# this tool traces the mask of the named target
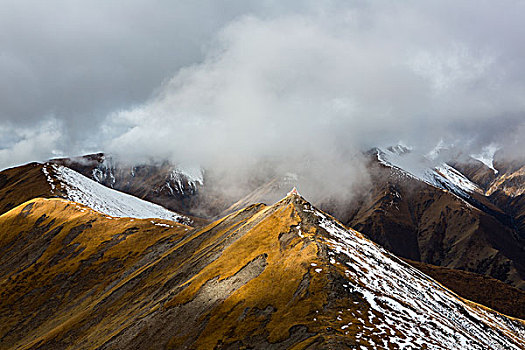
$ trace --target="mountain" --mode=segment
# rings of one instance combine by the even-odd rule
[[[394,149],[387,152],[376,150],[370,154],[369,168],[372,179],[371,189],[346,205],[337,217],[347,225],[360,231],[373,240],[401,257],[430,264],[463,270],[491,276],[521,289],[525,289],[525,245],[520,232],[514,224],[515,218],[507,208],[493,199],[484,188],[493,187],[506,173],[501,171],[494,175],[493,179],[484,183],[473,183],[477,179],[487,179],[486,173],[487,167],[478,165],[477,178],[472,172],[465,175],[459,170],[449,165],[428,166],[422,161],[417,162],[412,158],[404,159],[408,151]]]
[[[99,349],[192,348],[236,349],[241,348],[353,348],[458,349],[525,349],[525,323],[463,299],[434,280],[313,206],[297,194],[292,193],[274,205],[255,204],[235,212],[204,227],[194,229],[172,222],[155,225],[151,221],[127,218],[110,219],[81,205],[61,199],[36,199],[23,204],[0,216],[0,250],[9,254],[1,257],[0,347],[27,349],[95,348]]]
[[[81,204],[58,198],[45,199],[37,197],[0,216],[0,349],[24,347],[40,334],[51,334],[66,323],[82,316],[85,308],[93,305],[94,300],[137,269],[155,259],[164,246],[171,246],[183,237],[190,227],[171,221],[109,217]]]
[[[511,217],[511,224],[516,230],[521,238],[525,240],[525,162],[519,161],[510,161],[505,159],[503,155],[501,156],[497,153],[495,157],[494,164],[497,173],[493,181],[489,182],[484,186],[485,194],[490,200],[493,203],[502,209],[505,213]],[[468,175],[473,177],[482,176],[483,171],[478,171]]]
[[[33,163],[20,167],[10,169],[0,172],[0,212],[4,212],[33,198],[48,198],[59,197],[83,204],[93,209],[113,217],[158,218],[188,224],[192,222],[191,218],[168,210],[158,205],[145,201],[133,196],[111,189],[96,182],[67,167],[53,163],[47,162],[45,163]]]
[[[181,169],[168,162],[134,165],[130,165],[124,162],[119,162],[112,157],[101,153],[77,157],[52,159],[52,163],[70,168],[105,186],[137,197],[164,207],[174,211],[189,215],[194,215],[194,208],[204,205],[199,197],[199,189],[203,188],[204,180],[202,169]]]
[[[413,154],[409,148],[398,145],[384,150],[380,149],[374,149],[377,160],[384,165],[394,168],[405,174],[435,187],[451,192],[475,207],[493,216],[506,225],[514,229],[520,238],[525,238],[525,232],[521,226],[524,216],[522,203],[525,192],[525,164],[521,161],[509,161],[502,152],[496,153],[489,165],[471,157],[462,155],[457,156],[447,163],[433,160],[428,155],[424,156]]]
[[[316,203],[346,224],[355,228],[401,257],[411,259],[409,263],[424,271],[460,295],[509,315],[522,317],[523,295],[490,279],[490,276],[523,289],[523,257],[519,235],[519,204],[523,199],[520,174],[523,170],[519,162],[510,163],[496,157],[493,168],[473,159],[441,165],[462,180],[453,182],[441,177],[443,172],[432,168],[433,162],[419,164],[419,177],[411,162],[401,158],[410,154],[410,150],[400,147],[385,150],[373,150],[369,169],[373,179],[371,190],[350,203]],[[143,201],[135,203],[137,199],[110,188],[111,184],[100,180],[114,178],[114,184],[124,184],[123,178],[130,177],[134,186],[127,187],[149,193],[154,197],[154,184],[165,184],[165,175],[174,172],[174,167],[167,164],[128,168],[101,154],[82,157],[57,159],[44,164],[34,163],[0,172],[0,214],[32,198],[51,198],[58,197],[79,201],[112,216],[160,217],[200,227],[210,221],[171,212]],[[208,217],[221,217],[260,201],[272,202],[298,179],[288,176],[271,180],[234,202],[219,195],[219,191],[208,181],[197,184],[193,192],[186,192],[186,202],[179,202],[186,212],[212,213]],[[88,179],[63,164],[71,165],[76,169],[92,175],[93,180]],[[398,155],[377,157],[379,151]],[[104,177],[93,176],[104,169],[108,175]],[[449,188],[454,185],[459,187],[454,191]],[[101,187],[96,179],[106,184]],[[387,157],[396,164],[387,163]]]
[[[454,292],[467,299],[489,307],[504,314],[522,319],[525,319],[525,292],[488,276],[465,271],[412,261],[407,259],[402,259],[407,262]]]
[[[43,170],[43,165],[38,163],[30,163],[25,165],[4,170],[0,172],[0,214],[6,212],[15,207],[31,199],[40,197],[47,198],[54,196],[51,187]]]
[[[525,205],[522,192],[524,179],[518,176],[523,169],[515,164],[506,170],[496,162],[501,171],[492,169],[483,163],[472,158],[450,163],[439,162],[420,155],[403,146],[397,146],[386,149],[373,149],[368,153],[369,159],[368,170],[371,177],[370,187],[350,200],[333,202],[330,198],[316,203],[319,207],[333,215],[347,226],[354,228],[401,257],[429,264],[467,271],[492,277],[525,290],[525,241],[519,225],[525,218]],[[284,178],[270,180],[236,202],[230,209],[239,209],[251,202],[264,201],[282,195],[288,181]],[[499,186],[508,186],[503,190],[494,190]]]
[[[272,178],[259,174],[265,171],[258,171],[254,174],[246,175],[249,184],[229,183],[229,189],[222,188],[226,185],[223,178],[230,175],[220,173],[216,174],[199,168],[183,167],[171,163],[167,161],[136,164],[132,165],[116,159],[110,155],[99,153],[78,157],[51,159],[50,162],[70,168],[97,182],[111,188],[160,205],[166,208],[189,216],[201,218],[207,220],[218,218],[257,202],[271,203],[281,198],[297,180],[292,173],[280,178]]]
[[[445,162],[436,162],[427,156],[412,152],[410,148],[400,145],[383,149],[377,148],[373,150],[378,161],[382,164],[396,169],[406,175],[414,178],[420,181],[441,189],[450,191],[456,195],[463,198],[468,199],[474,194],[480,192],[480,187],[475,183],[471,181],[459,171]]]

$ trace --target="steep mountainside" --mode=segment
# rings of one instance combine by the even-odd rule
[[[27,165],[10,169],[0,172],[0,177],[2,181],[0,188],[0,208],[4,208],[1,213],[28,200],[35,198],[47,198],[58,197],[71,200],[88,206],[105,214],[115,217],[156,218],[171,220],[188,224],[192,222],[190,218],[170,211],[160,206],[109,188],[89,179],[73,170],[60,165],[49,163],[32,163]]]
[[[53,199],[33,199],[0,216],[0,349],[17,348],[45,334],[51,334],[84,314],[87,308],[93,307],[96,300],[135,270],[154,260],[163,248],[173,246],[191,228],[171,221],[122,218],[112,218],[76,203],[57,198]]]
[[[499,176],[491,183],[486,192],[492,202],[496,203],[500,207],[513,218],[512,223],[518,232],[521,238],[525,240],[525,166],[522,162],[516,163],[501,161],[497,161],[495,164],[496,168],[499,169]]]
[[[525,292],[493,278],[487,276],[464,271],[403,259],[421,271],[430,276],[448,288],[452,290],[464,298],[489,307],[504,314],[525,320]]]
[[[290,188],[296,185],[292,174],[283,178],[276,179],[259,174],[259,171],[238,180],[248,182],[241,184],[224,181],[223,177],[230,177],[231,174],[216,173],[193,168],[182,169],[168,162],[136,165],[129,165],[124,162],[116,160],[111,156],[100,153],[78,157],[54,159],[50,162],[68,167],[106,186],[160,205],[180,213],[209,220],[218,218],[256,202],[272,203],[284,196]]]
[[[373,181],[369,192],[350,203],[316,203],[350,227],[354,227],[399,256],[436,265],[484,274],[524,289],[524,275],[525,267],[523,230],[525,218],[525,206],[523,190],[523,169],[519,162],[509,163],[496,159],[494,163],[495,171],[479,161],[459,162],[450,165],[444,164],[435,169],[402,158],[408,153],[404,148],[393,148],[385,151],[375,150],[370,165]],[[217,218],[245,207],[254,202],[271,202],[284,195],[295,181],[289,178],[273,179],[237,201],[222,197],[212,183],[175,176],[176,170],[169,164],[150,166],[124,167],[101,154],[76,158],[55,160],[45,166],[36,163],[0,172],[0,209],[7,210],[34,197],[60,197],[79,201],[113,216],[158,217],[169,219],[177,215],[163,209],[150,207],[149,203],[143,202],[139,205],[128,203],[128,197],[114,191],[108,193],[110,200],[99,201],[103,196],[93,194],[92,186],[98,185],[78,175],[68,177],[69,169],[58,165],[67,164],[109,187],[115,187],[160,203],[170,203],[185,213],[191,212]],[[199,225],[207,221],[185,215],[177,221]],[[53,181],[57,174],[54,169],[62,169],[60,173],[73,180],[74,185],[61,186],[65,176]],[[49,169],[49,177],[44,173],[44,169]],[[141,205],[145,205],[150,209],[144,211]],[[115,192],[120,200],[113,200]]]
[[[490,199],[486,192],[486,186],[490,186],[498,178],[503,174],[470,157],[459,156],[460,161],[454,162],[455,167],[443,162],[436,161],[424,156],[413,154],[410,149],[398,146],[384,150],[378,149],[373,150],[373,158],[381,164],[393,169],[406,177],[410,177],[417,181],[453,194],[473,206],[496,218],[508,227],[512,221],[512,217]],[[465,174],[460,170],[465,170]]]
[[[525,348],[525,323],[462,299],[433,280],[352,230],[348,230],[328,215],[316,209],[297,194],[291,194],[273,206],[251,205],[203,228],[186,231],[187,227],[174,224],[170,227],[156,226],[144,220],[121,219],[109,220],[74,203],[61,200],[36,200],[22,205],[1,216],[1,249],[9,248],[21,269],[7,269],[1,280],[4,296],[0,300],[4,312],[0,312],[0,345],[5,348],[16,344],[19,348],[60,349],[69,347],[111,349],[180,348],[290,348],[299,349],[357,347],[398,349],[521,349]],[[30,249],[23,243],[17,246],[17,236],[28,237],[21,242],[35,242]],[[143,240],[148,228],[153,242]],[[38,251],[37,257],[26,258],[27,252]],[[111,229],[99,229],[105,223],[112,225]],[[79,227],[80,222],[92,225]]]
[[[43,168],[42,164],[35,163],[25,165],[4,170],[0,172],[0,214],[4,213],[17,206],[31,199],[40,197],[47,198],[54,196],[46,176],[42,170]]]
[[[194,207],[198,205],[197,191],[203,184],[203,175],[201,169],[179,169],[167,162],[160,164],[128,165],[116,161],[111,157],[101,153],[78,157],[54,159],[50,162],[68,167],[103,185],[157,204],[180,213],[191,214]]]
[[[488,200],[503,211],[510,218],[508,222],[517,232],[520,237],[525,240],[525,165],[523,161],[510,161],[505,159],[503,155],[496,153],[493,164],[494,170],[480,165],[473,161],[460,163],[454,165],[459,169],[469,178],[480,184]]]
[[[373,178],[373,187],[367,194],[348,205],[348,211],[340,217],[346,224],[364,233],[373,240],[402,257],[431,264],[459,269],[487,275],[521,288],[525,288],[525,249],[523,243],[511,226],[491,213],[474,206],[463,198],[449,191],[419,180],[396,168],[372,163],[370,167]]]
[[[479,161],[460,164],[468,176],[450,165],[444,163],[436,167],[414,158],[405,159],[409,150],[404,148],[393,148],[387,151],[375,150],[370,153],[369,169],[372,179],[370,189],[349,202],[335,204],[330,201],[317,204],[324,210],[331,213],[348,226],[356,229],[401,257],[436,265],[468,271],[493,277],[525,290],[525,242],[520,236],[515,224],[522,216],[513,216],[508,208],[500,208],[499,203],[486,194],[486,187],[498,178],[494,171]],[[235,209],[241,208],[250,202],[267,200],[282,192],[285,179],[272,181],[256,189],[233,205]],[[518,205],[523,196],[516,196],[514,202],[504,202],[515,210],[522,208]],[[477,184],[473,181],[490,178],[490,182]],[[474,164],[469,169],[467,164]]]
[[[475,159],[471,158],[466,161],[461,161],[451,162],[451,166],[460,171],[466,177],[471,181],[476,184],[484,191],[486,191],[490,185],[496,178],[498,176],[498,172],[492,169],[482,162]]]

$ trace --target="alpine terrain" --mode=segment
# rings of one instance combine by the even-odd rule
[[[525,30],[525,1],[273,1],[212,0],[196,1],[33,1],[3,0],[0,15],[0,350],[337,350],[341,349],[458,350],[525,350]]]
[[[1,172],[0,203],[0,349],[158,349],[316,348],[439,349],[525,349],[525,293],[509,285],[522,286],[518,231],[504,221],[509,215],[458,170],[431,172],[421,178],[380,158],[379,162],[370,161],[370,169],[378,174],[371,191],[331,212],[367,233],[362,234],[306,201],[295,189],[273,205],[247,203],[282,191],[294,178],[274,179],[233,203],[219,198],[224,214],[216,219],[181,214],[110,187],[100,175],[101,155],[68,160],[60,159],[8,169]],[[111,168],[112,185],[128,183],[127,192],[146,193],[152,184],[169,183],[166,173],[184,173],[171,166],[153,168],[136,180],[131,168]],[[496,176],[487,186],[502,182],[507,194],[514,183]],[[194,184],[186,198],[196,198],[206,183]],[[438,213],[442,226],[433,222],[433,212]],[[180,190],[170,195],[180,201]],[[370,239],[383,243],[387,250]],[[180,206],[187,213],[192,209]]]
[[[525,323],[464,299],[353,230],[348,229],[328,214],[318,210],[294,191],[272,206],[256,204],[233,213],[197,230],[171,221],[111,217],[74,202],[58,198],[29,200],[0,216],[2,258],[1,343],[3,348],[38,349],[87,348],[113,349],[172,348],[338,348],[344,347],[465,349],[519,349],[525,347]]]

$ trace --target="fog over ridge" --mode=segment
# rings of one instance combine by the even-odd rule
[[[349,193],[355,184],[366,182],[367,176],[360,154],[371,147],[392,145],[401,141],[426,154],[441,143],[470,154],[480,154],[488,146],[504,147],[509,156],[522,156],[525,121],[525,71],[521,58],[525,54],[524,31],[520,18],[525,9],[525,2],[506,1],[496,4],[488,1],[390,2],[334,1],[312,2],[293,2],[286,6],[268,0],[261,5],[230,3],[228,15],[219,17],[198,36],[195,28],[217,13],[209,9],[215,5],[178,7],[180,19],[188,14],[185,36],[180,34],[177,39],[199,38],[200,51],[180,60],[179,65],[154,74],[166,73],[161,85],[143,84],[147,70],[137,65],[125,66],[122,73],[131,75],[138,66],[141,70],[137,83],[143,89],[149,87],[150,95],[142,93],[125,101],[110,98],[93,109],[64,115],[50,113],[40,116],[59,131],[48,137],[44,127],[37,127],[33,137],[27,130],[17,140],[5,141],[0,154],[0,162],[6,165],[18,151],[21,160],[28,158],[43,159],[46,154],[103,150],[131,162],[169,161],[241,173],[268,161],[277,172],[307,173],[317,188],[322,183],[346,183]],[[8,115],[4,134],[12,134],[12,129],[26,130],[32,123],[19,124]],[[136,35],[136,45],[145,44],[162,31],[156,31],[142,40]],[[31,140],[39,138],[50,140],[41,147],[30,147]],[[166,44],[170,35],[162,34],[160,44]],[[129,7],[148,8],[136,1]],[[95,109],[105,111],[94,118]],[[155,60],[145,60],[146,64],[155,65]],[[136,34],[145,33],[143,22],[140,30]],[[101,69],[112,67],[101,63]]]

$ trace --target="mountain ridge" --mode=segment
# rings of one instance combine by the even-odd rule
[[[110,188],[90,179],[75,171],[64,166],[49,162],[43,163],[30,163],[26,165],[5,170],[0,173],[0,214],[9,210],[18,205],[34,198],[65,198],[87,205],[93,209],[114,217],[120,217],[125,216],[139,218],[152,218],[174,220],[182,223],[191,224],[195,219],[174,212],[158,205]]]
[[[298,195],[292,194],[271,206],[256,204],[235,212],[202,228],[187,231],[182,225],[172,229],[150,225],[156,230],[164,230],[168,245],[159,237],[160,250],[137,268],[115,270],[122,278],[102,290],[81,313],[75,313],[65,323],[60,315],[52,330],[17,340],[22,348],[57,349],[64,348],[73,341],[80,348],[191,348],[283,347],[312,348],[359,346],[383,348],[415,348],[425,344],[430,348],[517,348],[524,348],[525,323],[464,300],[428,277],[366,239],[356,231],[347,229],[328,215],[316,209]],[[10,211],[8,216],[36,222],[42,213],[36,206],[24,211],[25,205]],[[73,202],[51,199],[58,205],[80,211]],[[54,238],[62,240],[71,235],[65,230]],[[126,235],[115,247],[134,236]],[[81,281],[69,278],[70,287]],[[132,219],[122,218],[122,222],[130,223]],[[47,218],[40,225],[53,219]]]

